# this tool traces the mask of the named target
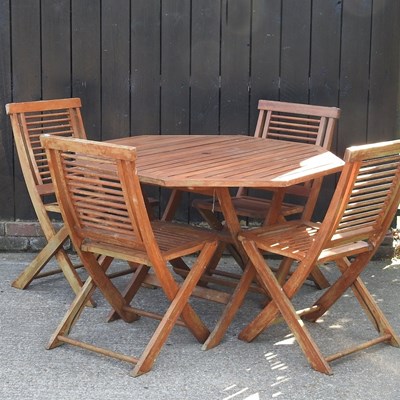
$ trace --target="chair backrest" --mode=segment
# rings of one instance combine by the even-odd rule
[[[86,135],[84,128],[80,111],[81,106],[81,102],[79,98],[62,99],[13,103],[6,104],[6,112],[10,116],[15,143],[23,174],[30,192],[32,189],[30,182],[37,186],[36,189],[42,194],[53,193],[50,173],[45,153],[39,139],[41,134],[49,134],[59,136],[70,136],[85,139]]]
[[[63,217],[64,222],[69,229],[71,239],[78,250],[83,242],[104,244],[150,252],[157,256],[159,252],[150,223],[136,170],[136,149],[131,147],[113,144],[70,138],[65,138],[43,135],[41,139],[48,158],[57,197]]]
[[[271,139],[292,141],[317,145],[329,150],[332,144],[336,123],[340,116],[340,108],[323,106],[265,100],[259,100],[258,107],[259,111],[259,115],[254,136]],[[322,183],[322,178],[301,184],[291,186],[284,191],[287,193],[298,197],[307,199],[305,208],[302,215],[306,219],[310,219],[314,210]],[[239,188],[236,196],[241,196],[247,192],[247,188]]]
[[[384,238],[396,213],[400,200],[400,140],[351,147],[346,150],[344,158],[346,163],[341,175],[336,189],[322,226],[320,232],[326,236],[323,248],[351,243],[363,240],[368,242],[374,252]]]
[[[335,107],[331,107],[266,100],[259,100],[258,107],[259,111],[259,115],[254,136],[259,137],[300,142],[319,145],[329,150],[331,146],[335,127],[340,114],[340,109]]]

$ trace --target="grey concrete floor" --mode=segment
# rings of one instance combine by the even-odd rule
[[[176,326],[161,352],[151,372],[137,378],[130,377],[131,365],[66,345],[50,350],[44,349],[49,339],[74,297],[66,281],[58,275],[35,281],[24,291],[11,288],[11,282],[34,256],[32,254],[2,253],[0,257],[0,399],[52,399],[114,399],[185,399],[246,400],[273,399],[369,399],[400,399],[400,349],[385,345],[380,345],[331,363],[335,374],[327,376],[312,370],[284,323],[272,327],[251,343],[245,343],[237,339],[237,335],[259,310],[262,299],[257,295],[249,295],[220,346],[208,351],[202,351],[200,344],[183,328]],[[73,331],[74,336],[132,355],[139,355],[155,326],[155,321],[144,318],[130,325],[120,322],[104,323],[109,308],[98,291],[94,296],[99,306],[93,309],[86,309]],[[345,346],[375,337],[375,332],[350,291],[317,323],[307,325],[325,355],[335,352]],[[362,276],[368,287],[397,332],[400,332],[400,261],[372,261]],[[212,329],[222,310],[222,306],[196,300],[192,303],[208,326]],[[160,289],[142,289],[138,300],[139,304],[150,303],[162,308],[166,303]],[[313,299],[321,293],[308,284],[294,300],[298,304],[309,305]],[[229,257],[223,260],[224,268],[232,270],[237,268]],[[336,274],[335,268],[329,264],[325,269],[327,276],[332,280]],[[118,278],[117,285],[123,285],[128,277]]]

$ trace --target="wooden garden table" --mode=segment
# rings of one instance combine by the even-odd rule
[[[243,261],[247,259],[236,238],[240,230],[240,224],[233,207],[229,191],[230,187],[267,188],[283,188],[340,171],[344,162],[332,153],[318,146],[307,144],[237,135],[143,135],[116,139],[112,142],[137,147],[137,167],[139,179],[143,183],[169,188],[204,191],[215,195],[218,199],[228,228],[235,244],[241,254]]]

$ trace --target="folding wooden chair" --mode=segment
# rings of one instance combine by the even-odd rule
[[[10,116],[15,143],[22,171],[29,194],[40,225],[47,242],[45,246],[12,284],[14,288],[25,289],[36,278],[49,275],[56,271],[39,274],[44,267],[54,255],[62,271],[76,294],[82,285],[81,280],[68,256],[62,246],[68,238],[67,228],[63,227],[56,232],[49,215],[50,212],[60,213],[59,207],[52,197],[54,191],[44,149],[42,148],[39,137],[42,133],[46,133],[58,136],[72,136],[80,138],[86,138],[85,132],[80,111],[81,103],[79,98],[11,103],[6,105],[6,112]]]
[[[42,230],[47,241],[46,245],[29,265],[11,285],[16,288],[25,289],[33,279],[51,275],[62,271],[76,294],[79,290],[82,282],[67,254],[63,249],[63,245],[68,238],[67,230],[64,226],[57,232],[52,224],[49,213],[61,213],[54,197],[54,190],[49,169],[44,150],[41,145],[39,138],[41,134],[49,134],[57,136],[82,138],[87,139],[81,115],[81,100],[76,98],[12,103],[6,105],[6,112],[10,116],[16,148],[26,185],[35,211]],[[40,272],[54,255],[61,269],[44,272]],[[158,203],[154,199],[147,199],[149,206],[149,210]]]
[[[326,215],[321,225],[304,220],[285,222],[272,226],[243,231],[240,238],[254,268],[249,264],[230,302],[226,308],[216,328],[203,347],[210,348],[218,343],[246,293],[249,282],[256,273],[273,298],[253,321],[243,329],[239,336],[242,340],[251,341],[273,322],[276,317],[281,314],[293,333],[312,367],[318,371],[331,374],[332,372],[329,362],[381,342],[385,342],[398,347],[400,342],[394,331],[359,276],[379,247],[396,213],[400,199],[400,140],[347,148],[345,155],[345,166]],[[302,319],[314,322],[331,308],[350,287],[361,306],[379,333],[377,338],[329,356],[324,356],[310,334]],[[296,313],[291,300],[301,287],[314,265],[334,261],[342,274],[308,310]],[[262,255],[263,251],[279,254],[290,260],[298,260],[298,267],[282,288],[267,262]]]
[[[260,100],[258,105],[259,115],[254,136],[270,139],[293,141],[321,146],[329,150],[331,146],[336,123],[340,115],[340,108],[291,103],[276,101]],[[274,193],[270,193],[272,189],[264,188],[260,189],[258,196],[249,194],[248,188],[240,187],[232,200],[233,205],[238,216],[253,219],[263,220],[265,225],[284,221],[287,216],[300,215],[306,219],[311,219],[322,184],[322,178],[303,184],[279,190],[274,189]],[[216,215],[222,211],[218,201],[211,198],[203,199],[195,199],[192,204],[213,229],[220,230],[224,227]],[[311,275],[318,288],[325,288],[330,285],[320,271],[314,270]],[[241,261],[234,248],[228,242],[228,248],[237,261]],[[219,252],[221,256],[225,246],[221,245]],[[284,201],[289,195],[292,202]],[[218,259],[218,255],[214,261],[214,268]],[[208,272],[219,274],[215,270]]]
[[[49,343],[49,348],[68,343],[122,360],[136,364],[133,372],[135,376],[149,371],[173,327],[176,323],[185,325],[200,342],[204,342],[210,333],[187,301],[217,247],[216,234],[184,225],[161,221],[150,221],[135,168],[136,150],[132,147],[67,138],[58,138],[50,136],[42,136],[42,142],[46,150],[55,187],[63,218],[77,252],[90,276],[74,301]],[[70,330],[78,319],[88,298],[97,286],[105,298],[124,321],[131,322],[143,315],[161,320],[141,356],[137,358],[121,354],[73,339],[69,337]],[[115,258],[140,264],[135,273],[135,285],[129,287],[136,293],[142,283],[152,275],[151,282],[160,286],[171,303],[164,315],[160,316],[130,307],[127,298],[122,295],[105,273],[110,261]],[[167,261],[200,252],[189,274],[179,287],[167,266]],[[104,255],[104,261],[100,264],[94,254]],[[155,274],[149,273],[151,267]]]

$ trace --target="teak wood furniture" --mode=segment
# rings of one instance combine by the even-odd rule
[[[312,144],[317,145],[329,150],[332,143],[336,122],[340,115],[340,108],[330,107],[276,101],[260,100],[258,104],[259,115],[254,136],[257,137]],[[311,218],[318,196],[322,179],[318,179],[283,189],[281,195],[289,194],[309,199],[305,205],[282,202],[280,210],[271,210],[272,200],[264,197],[257,197],[248,195],[248,188],[240,187],[232,200],[237,215],[247,217],[265,220],[266,224],[274,223],[278,220],[282,221],[287,215],[302,214],[304,218]],[[207,221],[213,226],[217,223],[212,212],[221,212],[220,205],[211,199],[197,199],[192,203],[202,214]],[[250,164],[254,161],[249,159]],[[263,187],[262,190],[269,190]]]
[[[36,214],[47,243],[44,247],[12,284],[14,288],[25,289],[36,278],[54,272],[39,274],[52,257],[55,257],[62,271],[76,294],[83,284],[71,261],[63,248],[63,244],[68,238],[68,232],[64,225],[56,232],[48,213],[60,213],[58,205],[52,197],[54,190],[45,153],[39,138],[41,134],[45,133],[60,136],[71,136],[79,138],[86,138],[80,110],[81,102],[79,98],[64,99],[11,103],[6,105],[6,112],[10,116],[16,148],[25,182]]]
[[[25,182],[36,214],[47,243],[34,259],[16,279],[11,285],[16,288],[25,289],[34,279],[54,274],[61,271],[56,270],[41,272],[51,258],[55,257],[62,271],[76,294],[82,284],[81,280],[68,256],[62,246],[68,238],[67,228],[63,227],[56,231],[51,221],[49,213],[60,213],[59,207],[54,197],[54,190],[45,152],[39,139],[41,134],[49,134],[57,136],[87,139],[81,114],[81,100],[77,98],[60,99],[12,103],[6,105],[6,111],[10,118],[17,152]],[[158,203],[154,199],[146,199],[149,211]],[[129,271],[120,271],[117,275],[129,272]]]
[[[258,104],[259,114],[254,137],[265,138],[317,145],[329,150],[333,139],[336,123],[340,115],[340,108],[264,100],[260,100]],[[237,216],[261,220],[266,225],[270,225],[293,215],[302,215],[302,218],[311,219],[322,184],[322,178],[284,188],[262,188],[263,196],[251,194],[247,187],[240,187],[232,200]],[[213,229],[222,230],[223,226],[216,214],[221,212],[221,208],[218,202],[213,199],[199,199],[194,200],[192,204]],[[322,274],[317,270],[311,272],[311,277],[319,288],[327,288],[329,284]],[[235,250],[228,241],[227,246],[231,253],[235,256]],[[222,256],[225,246],[222,242],[219,248],[219,255]],[[215,267],[211,266],[207,272],[219,274]],[[268,197],[264,190],[270,191],[274,189],[274,193]],[[292,202],[284,201],[289,194]],[[215,256],[214,263],[218,262],[218,256]],[[249,163],[254,162],[250,156]],[[177,194],[172,192],[172,196]],[[281,199],[278,203],[277,198]]]
[[[122,145],[48,136],[42,136],[42,142],[46,150],[58,200],[64,221],[77,252],[90,276],[75,299],[49,343],[50,348],[67,343],[135,364],[133,375],[138,375],[149,371],[173,327],[178,323],[187,327],[199,342],[203,343],[210,333],[187,301],[217,247],[216,235],[210,231],[197,229],[188,225],[154,220],[150,221],[136,171],[136,149]],[[82,312],[85,304],[97,286],[106,299],[125,322],[134,322],[141,314],[161,320],[140,357],[132,357],[86,343],[70,337],[70,331]],[[150,274],[150,270],[154,271],[151,283],[160,285],[171,305],[162,316],[131,307],[130,301]],[[131,289],[131,297],[128,301],[114,285],[105,272],[114,257],[139,265],[135,273],[135,284]],[[179,285],[167,267],[167,261],[198,252],[197,259],[183,283]],[[102,264],[97,261],[96,254],[104,256]]]
[[[341,170],[343,161],[322,147],[314,145],[237,135],[223,135],[219,136],[205,135],[144,135],[113,140],[112,142],[136,147],[138,156],[137,163],[138,176],[142,183],[151,184],[169,188],[179,188],[214,193],[215,199],[219,201],[228,229],[225,233],[235,245],[244,265],[247,261],[247,256],[237,238],[240,228],[240,224],[232,203],[229,188],[242,186],[253,187],[284,188],[324,176]],[[226,304],[230,297],[228,293],[222,298],[219,292],[218,297],[211,293],[208,298]],[[172,209],[177,204],[170,204]],[[249,158],[255,162],[249,163]]]
[[[333,373],[329,362],[379,343],[384,342],[399,347],[400,340],[362,281],[360,275],[380,245],[396,213],[400,199],[400,140],[347,148],[345,155],[345,165],[327,213],[322,223],[314,223],[304,219],[243,231],[239,237],[251,261],[248,265],[231,299],[215,329],[205,344],[204,348],[210,348],[218,344],[241,303],[256,272],[259,279],[267,288],[272,299],[250,324],[243,329],[239,336],[241,340],[252,341],[280,315],[284,318],[312,367],[318,371],[329,374]],[[356,298],[378,332],[378,337],[360,345],[354,346],[329,356],[324,357],[302,319],[314,322],[328,311],[344,294],[348,288],[352,289]],[[297,313],[290,301],[304,283],[307,276],[315,264],[320,264],[334,260],[342,275],[334,283],[310,308]],[[282,287],[262,255],[262,251],[267,251],[299,262],[296,270]]]

